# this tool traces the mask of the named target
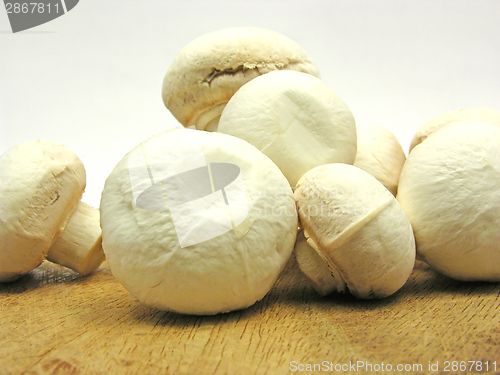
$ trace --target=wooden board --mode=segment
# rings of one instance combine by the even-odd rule
[[[0,285],[0,374],[219,374],[366,373],[366,366],[372,366],[373,373],[382,374],[392,365],[393,373],[399,373],[397,365],[407,365],[405,373],[468,373],[480,369],[467,362],[467,371],[452,371],[452,362],[446,371],[446,361],[482,361],[483,373],[488,360],[489,372],[500,374],[500,283],[462,283],[441,276],[420,264],[401,291],[386,300],[360,301],[344,294],[319,298],[299,272],[293,258],[273,290],[261,301],[249,309],[211,317],[185,316],[151,309],[134,300],[114,278],[105,263],[94,275],[83,277],[47,262],[30,274],[14,283]]]

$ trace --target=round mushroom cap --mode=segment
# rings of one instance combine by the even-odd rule
[[[237,27],[224,29],[206,34],[194,40],[184,47],[173,60],[164,78],[162,92],[163,101],[172,114],[186,127],[194,125],[201,130],[211,130],[211,126],[216,123],[225,105],[235,92],[245,83],[262,74],[281,69],[301,71],[319,77],[318,69],[307,54],[297,43],[277,32],[253,27]]]
[[[86,176],[84,167],[80,159],[72,152],[60,144],[48,141],[28,141],[15,146],[0,156],[0,282],[14,280],[36,268],[45,258],[50,246],[62,231],[71,213],[81,198],[86,184]]]
[[[340,164],[329,164],[314,168],[305,174],[299,181],[294,193],[298,208],[300,220],[307,242],[327,264],[334,279],[318,278],[325,273],[309,273],[309,277],[315,279],[314,286],[322,294],[335,289],[339,292],[349,291],[358,298],[382,298],[393,294],[405,284],[413,269],[415,258],[415,243],[411,225],[401,207],[393,196],[381,183],[368,173],[352,165]],[[308,268],[315,261],[308,255]]]
[[[397,191],[401,170],[406,160],[406,156],[401,145],[395,135],[387,129],[379,126],[358,126],[357,131],[357,151],[356,158],[353,165],[371,174],[380,182],[395,196]]]
[[[273,285],[293,250],[297,229],[297,215],[292,192],[285,178],[273,162],[254,147],[242,140],[227,135],[187,129],[178,129],[159,134],[136,147],[119,162],[106,181],[100,205],[103,247],[113,275],[134,296],[144,304],[160,309],[189,314],[210,315],[248,307],[264,297]]]
[[[426,138],[439,129],[449,124],[457,122],[471,121],[484,122],[496,125],[500,125],[500,111],[495,109],[478,107],[480,108],[470,108],[447,112],[440,114],[421,126],[415,134],[411,142],[410,151],[411,152],[413,148],[425,140]]]
[[[413,149],[402,170],[397,198],[411,222],[414,230],[419,257],[440,273],[459,280],[500,281],[500,126],[478,122],[460,122],[444,127]]]
[[[330,163],[341,163],[352,164],[356,156],[356,127],[353,115],[343,100],[319,79],[311,75],[293,71],[276,71],[261,76],[245,84],[231,99],[222,113],[217,131],[244,139],[255,146],[275,162],[287,178],[291,186],[295,186],[300,177],[309,170],[317,166]]]

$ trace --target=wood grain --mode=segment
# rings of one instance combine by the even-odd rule
[[[299,272],[293,258],[272,291],[261,301],[246,310],[210,317],[185,316],[151,309],[134,300],[112,276],[106,263],[92,276],[84,277],[47,262],[17,282],[0,285],[0,374],[260,374],[327,373],[323,362],[340,365],[363,361],[373,365],[402,364],[422,364],[422,371],[418,368],[403,373],[444,373],[444,361],[490,361],[490,374],[492,361],[497,361],[496,373],[500,374],[500,283],[464,283],[451,280],[430,270],[422,264],[417,266],[407,284],[395,295],[384,300],[366,301],[357,300],[347,295],[336,295],[319,298]],[[299,371],[299,366],[316,365],[316,371]],[[439,371],[430,371],[428,365],[439,361]],[[366,373],[344,367],[339,373]]]

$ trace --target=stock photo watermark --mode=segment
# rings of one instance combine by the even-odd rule
[[[13,34],[14,33],[33,28],[46,23],[64,15],[71,10],[78,4],[79,0],[25,0],[4,0],[5,10],[6,10]]]
[[[128,156],[128,170],[134,205],[144,210],[159,212],[168,211],[172,219],[179,243],[182,248],[201,243],[233,230],[247,218],[251,206],[254,216],[279,217],[298,214],[295,210],[272,202],[282,202],[285,195],[291,198],[292,190],[269,185],[261,191],[247,192],[240,167],[230,162],[207,162],[200,139],[193,133],[192,142],[179,152],[179,145],[184,143],[176,138],[182,133],[171,132],[152,139],[132,151]],[[360,187],[345,189],[334,187],[315,192],[308,197],[318,201],[300,209],[301,217],[306,216],[310,219],[334,216],[365,217],[373,209],[362,204],[367,199],[359,199],[366,196],[373,197],[380,192],[375,189]],[[326,200],[331,204],[320,204]],[[259,199],[263,195],[267,199]]]
[[[353,372],[366,373],[389,372],[428,373],[426,372],[455,373],[471,373],[496,372],[500,367],[497,361],[456,360],[434,361],[429,361],[426,363],[402,363],[394,364],[381,362],[377,363],[366,361],[352,361],[341,363],[335,363],[326,360],[318,363],[303,363],[296,361],[290,361],[289,368],[291,372],[325,372],[332,373]]]
[[[172,218],[180,246],[185,247],[197,244],[212,239],[232,230],[246,219],[248,212],[248,201],[241,171],[237,165],[230,163],[207,163],[200,140],[193,131],[192,143],[181,153],[172,151],[178,149],[180,143],[176,137],[178,133],[172,133],[157,137],[135,149],[128,155],[128,171],[135,205],[142,209],[159,212],[168,210]]]

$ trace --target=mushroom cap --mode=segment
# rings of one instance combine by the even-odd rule
[[[411,152],[413,148],[425,140],[430,135],[439,129],[447,125],[455,122],[474,121],[483,122],[500,125],[500,111],[495,109],[478,107],[480,108],[470,108],[446,112],[438,115],[420,127],[415,134],[411,142],[410,151]]]
[[[414,229],[418,256],[439,272],[455,279],[464,280],[500,281],[500,128],[495,125],[478,122],[460,122],[445,126],[412,150],[402,170],[397,198],[405,211]]]
[[[219,121],[218,132],[229,134],[245,140],[254,145],[275,162],[289,181],[291,186],[295,186],[300,177],[309,170],[317,166],[330,163],[353,163],[356,155],[356,127],[353,115],[342,99],[319,79],[311,75],[294,71],[276,71],[258,77],[244,85],[231,99],[225,108]]]
[[[228,28],[209,33],[197,38],[184,47],[173,60],[164,78],[162,92],[163,101],[172,114],[185,126],[196,125],[196,129],[207,130],[210,121],[219,117],[225,105],[232,96],[243,84],[260,75],[279,69],[295,70],[308,73],[319,77],[318,69],[307,54],[298,44],[281,34],[273,31],[252,27],[240,27],[236,28]]]
[[[248,307],[264,297],[273,285],[293,250],[297,231],[297,216],[292,191],[285,178],[274,163],[254,147],[242,140],[227,135],[187,129],[177,129],[160,134],[146,141],[134,149],[121,160],[106,180],[100,207],[104,250],[113,275],[134,296],[145,304],[157,308],[181,313],[209,315]],[[232,166],[221,174],[220,165]],[[202,172],[210,169],[204,179]]]
[[[62,231],[71,213],[81,198],[86,184],[86,176],[84,167],[80,159],[72,152],[60,144],[48,141],[28,141],[15,146],[0,156],[0,281],[11,281],[29,272],[38,266],[45,258],[50,246]]]
[[[381,298],[393,294],[404,285],[412,271],[415,260],[415,243],[410,223],[394,196],[377,180],[365,171],[351,165],[341,164],[329,164],[314,168],[308,172],[299,180],[294,194],[298,207],[300,220],[307,242],[326,262],[336,283],[336,291],[349,291],[358,298]],[[333,290],[328,280],[321,285]]]
[[[353,165],[371,174],[379,181],[394,195],[396,195],[401,171],[406,159],[406,156],[401,145],[395,135],[387,129],[379,126],[358,126],[357,131],[357,151],[356,158]]]

